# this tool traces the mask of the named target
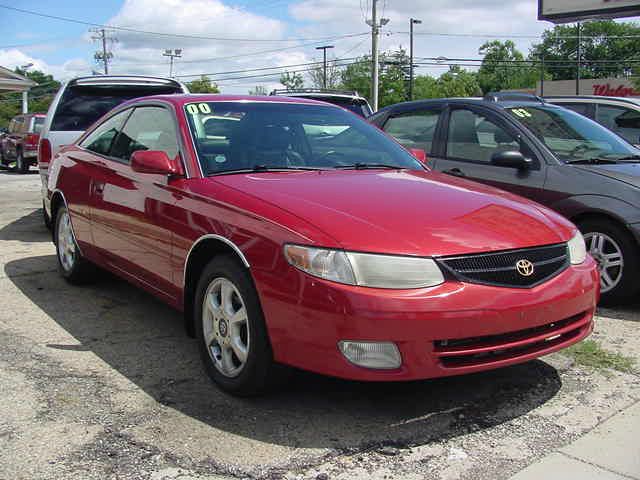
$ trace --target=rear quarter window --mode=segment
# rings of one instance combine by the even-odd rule
[[[177,87],[165,86],[122,87],[116,86],[71,86],[66,89],[61,98],[53,118],[50,130],[55,131],[83,131],[112,109],[126,101],[135,98],[153,95],[178,93]]]

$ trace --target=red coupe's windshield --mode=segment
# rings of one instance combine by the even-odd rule
[[[259,169],[296,169],[364,168],[368,167],[422,169],[422,165],[400,146],[373,127],[354,115],[334,107],[270,102],[208,102],[185,104],[185,111],[203,171],[207,176],[218,173]]]

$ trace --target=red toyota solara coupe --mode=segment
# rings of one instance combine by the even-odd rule
[[[139,98],[117,107],[52,160],[48,187],[60,272],[71,284],[90,278],[91,265],[98,265],[147,290],[184,313],[187,331],[197,337],[207,372],[220,387],[237,395],[255,394],[274,384],[290,366],[350,379],[382,381],[408,380],[470,373],[527,361],[576,343],[590,334],[600,287],[596,265],[586,253],[582,236],[570,222],[537,204],[496,189],[430,171],[406,150],[379,130],[339,107],[300,98],[181,95]]]

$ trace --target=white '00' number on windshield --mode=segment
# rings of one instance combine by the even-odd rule
[[[193,115],[196,115],[200,113],[204,114],[208,114],[212,112],[211,111],[210,106],[206,103],[201,103],[197,104],[190,104],[186,105],[186,108],[187,112]]]

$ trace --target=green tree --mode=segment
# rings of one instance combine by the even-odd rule
[[[379,107],[385,106],[404,101],[407,94],[407,84],[406,77],[409,61],[405,51],[400,50],[395,52],[382,53],[379,59],[380,63],[379,80]],[[371,56],[364,56],[346,67],[342,72],[342,88],[355,91],[364,96],[370,101],[372,70]]]
[[[191,93],[220,93],[219,87],[214,83],[205,75],[204,75],[199,78],[187,83],[187,87]]]
[[[600,78],[624,75],[630,71],[640,71],[640,34],[640,26],[634,22],[615,22],[611,20],[585,22],[581,26],[581,78]],[[544,58],[546,70],[553,80],[567,80],[576,78],[577,48],[577,27],[573,25],[559,25],[543,32],[542,41],[532,47],[528,58],[535,61]]]
[[[327,61],[327,72],[326,87],[329,89],[334,89],[339,87],[341,79],[341,70],[335,61]],[[311,69],[308,73],[312,86],[316,88],[324,88],[324,65]]]
[[[300,73],[290,72],[285,71],[280,78],[280,83],[285,86],[286,90],[293,90],[300,89],[304,87],[304,81],[302,76]]]
[[[483,44],[479,50],[479,54],[483,56],[483,60],[477,76],[480,87],[484,93],[511,89],[530,88],[535,87],[540,74],[538,69],[525,60],[524,55],[516,48],[515,43],[510,40],[504,41],[495,40]]]
[[[267,88],[261,85],[257,85],[259,86],[256,86],[248,92],[249,95],[262,96],[268,95]]]
[[[452,97],[463,97],[478,96],[482,94],[480,87],[477,80],[477,74],[466,70],[458,66],[453,66],[446,72],[437,78],[426,75],[417,76],[414,80],[414,95],[415,99],[439,98]]]

